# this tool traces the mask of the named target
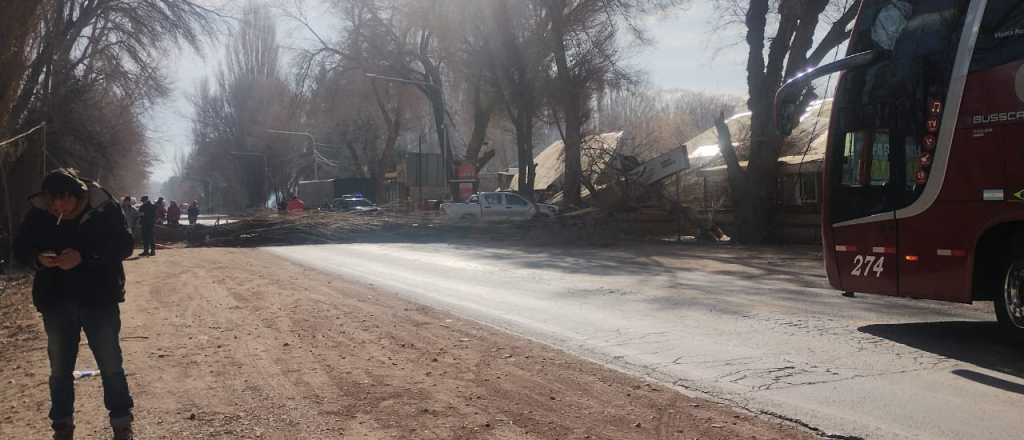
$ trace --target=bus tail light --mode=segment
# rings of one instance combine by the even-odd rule
[[[919,260],[919,256],[913,255],[907,255],[903,258],[905,258],[905,261],[913,263],[914,262],[918,262]]]

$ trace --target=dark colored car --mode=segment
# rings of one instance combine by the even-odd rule
[[[380,209],[371,201],[365,198],[359,197],[341,197],[333,200],[331,204],[332,211],[339,212],[366,213],[374,213],[379,212]]]

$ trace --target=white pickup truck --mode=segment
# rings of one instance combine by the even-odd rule
[[[558,208],[553,205],[532,203],[518,194],[501,192],[485,192],[472,195],[466,202],[451,202],[442,204],[440,208],[442,213],[451,221],[467,222],[488,221],[506,221],[527,220],[539,217],[553,217],[558,214]]]

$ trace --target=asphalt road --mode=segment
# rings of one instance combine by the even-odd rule
[[[658,246],[628,250],[522,248],[514,249],[483,249],[477,246],[437,244],[356,244],[267,249],[296,262],[395,292],[400,295],[529,337],[623,370],[761,412],[776,414],[830,434],[873,439],[1024,439],[1024,349],[999,342],[988,303],[969,306],[860,295],[852,300],[826,288],[817,257],[808,251],[787,253],[684,246]]]

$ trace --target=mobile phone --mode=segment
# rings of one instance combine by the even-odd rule
[[[57,253],[54,251],[44,251],[40,253],[40,256],[49,257],[57,257]]]

